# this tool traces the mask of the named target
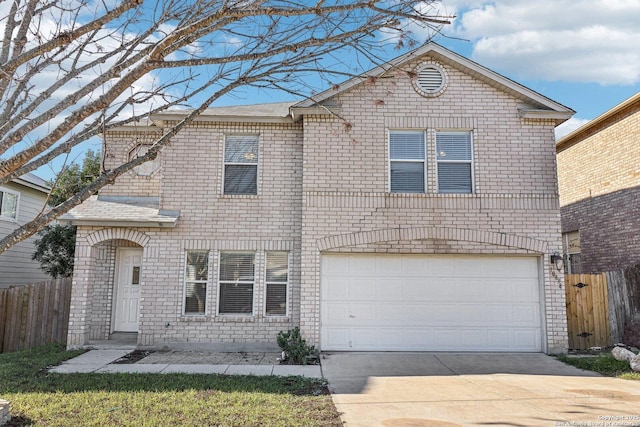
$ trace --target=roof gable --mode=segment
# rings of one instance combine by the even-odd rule
[[[569,119],[575,112],[571,109],[544,96],[516,82],[453,52],[435,43],[431,42],[421,47],[396,58],[361,75],[350,79],[338,86],[324,91],[291,107],[293,116],[311,113],[319,113],[328,112],[331,108],[330,99],[335,96],[355,86],[362,84],[369,78],[382,76],[403,66],[403,65],[427,55],[436,60],[457,69],[506,93],[522,101],[523,105],[519,111],[520,115],[527,118],[541,118],[554,119],[557,125]]]
[[[449,50],[433,42],[431,42],[372,69],[362,74],[300,102],[285,102],[208,108],[194,120],[198,122],[240,122],[263,123],[292,123],[299,120],[304,114],[331,114],[339,111],[339,106],[331,104],[331,98],[365,82],[372,77],[382,77],[412,61],[428,56],[432,59],[461,71],[521,101],[518,112],[521,117],[536,119],[552,119],[557,125],[569,119],[575,111],[497,73]],[[165,127],[167,121],[178,121],[192,110],[172,110],[152,115],[146,129]],[[113,130],[134,130],[140,123],[134,125]]]

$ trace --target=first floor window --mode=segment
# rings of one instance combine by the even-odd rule
[[[405,131],[393,130],[389,132],[389,152],[390,192],[395,193],[425,193],[425,135],[424,131]]]
[[[565,258],[565,273],[570,274],[581,274],[581,251],[580,234],[578,230],[570,232],[563,233],[562,237],[564,260]]]
[[[184,314],[204,315],[206,312],[206,302],[208,278],[208,265],[209,251],[186,251],[185,287]]]
[[[258,147],[259,137],[256,135],[228,135],[225,137],[224,158],[224,195],[257,195],[258,158]]]
[[[236,314],[249,315],[253,314],[253,290],[255,279],[254,269],[255,265],[255,253],[251,252],[220,252],[220,259],[219,290],[219,305],[218,310],[219,314]]]
[[[11,192],[4,190],[0,189],[0,216],[8,218],[15,219],[17,214],[18,193]]]
[[[440,131],[436,133],[436,151],[438,183],[438,193],[473,193],[472,151],[472,143],[471,132],[465,131]]]
[[[289,265],[288,264],[289,252],[267,252],[266,271],[266,303],[265,312],[267,316],[285,316],[287,313],[287,302],[288,274]]]

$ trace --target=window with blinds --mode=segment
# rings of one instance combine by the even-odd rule
[[[265,313],[268,316],[283,316],[287,315],[287,299],[288,277],[288,272],[289,266],[288,264],[289,252],[266,252],[266,290]]]
[[[189,250],[186,254],[184,313],[186,315],[206,315],[206,300],[208,284],[208,265],[209,251],[193,251]]]
[[[257,194],[258,154],[258,149],[259,137],[256,135],[228,135],[225,137],[224,160],[224,184],[223,186],[225,195],[253,195]]]
[[[425,135],[424,131],[402,131],[394,130],[389,132],[390,186],[390,192],[405,193],[425,193]]]
[[[255,253],[251,252],[220,252],[219,301],[218,314],[228,314],[253,315],[253,290],[255,278],[254,272],[255,262]]]
[[[10,192],[0,188],[0,216],[7,218],[16,219],[17,213],[18,197],[18,193]]]
[[[471,132],[463,131],[449,131],[447,132],[436,132],[436,138],[438,189],[438,193],[473,193],[473,180],[472,141]]]

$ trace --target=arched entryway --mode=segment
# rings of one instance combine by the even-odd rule
[[[77,264],[74,273],[70,319],[68,342],[68,347],[76,347],[89,344],[90,341],[108,340],[116,333],[137,334],[140,320],[140,296],[143,280],[144,249],[150,238],[142,232],[122,228],[110,228],[87,233],[80,230],[77,238],[76,259]]]

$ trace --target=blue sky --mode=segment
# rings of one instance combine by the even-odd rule
[[[563,135],[601,114],[640,91],[640,0],[506,0],[484,1],[466,0],[444,0],[440,9],[458,15],[453,24],[444,29],[443,34],[467,41],[436,37],[438,43],[553,99],[575,110],[576,114],[571,120],[557,129],[557,135]]]
[[[640,0],[443,0],[433,6],[443,15],[456,15],[452,24],[444,27],[441,34],[435,36],[434,41],[575,110],[575,116],[556,130],[557,137],[566,134],[601,114],[640,91]],[[287,93],[246,88],[220,100],[213,106],[283,101],[291,100],[292,96]],[[84,149],[100,149],[99,140],[83,144],[73,151],[70,160],[82,161]],[[46,179],[53,178],[55,168],[45,166],[36,172]],[[352,65],[342,61],[355,60],[346,55],[336,58],[328,58],[339,67]],[[418,40],[425,40],[429,34],[421,28],[413,26],[412,30]],[[389,60],[406,51],[386,50],[382,59]],[[318,90],[327,89],[329,84],[319,85]]]
[[[442,15],[456,15],[451,25],[446,25],[433,41],[575,110],[575,116],[555,131],[559,138],[601,114],[640,91],[640,0],[445,0],[434,5]],[[248,89],[220,100],[216,105],[244,104],[292,99],[288,94],[264,93]],[[418,39],[425,40],[427,32],[415,26],[412,31]],[[388,51],[386,61],[404,52]]]

